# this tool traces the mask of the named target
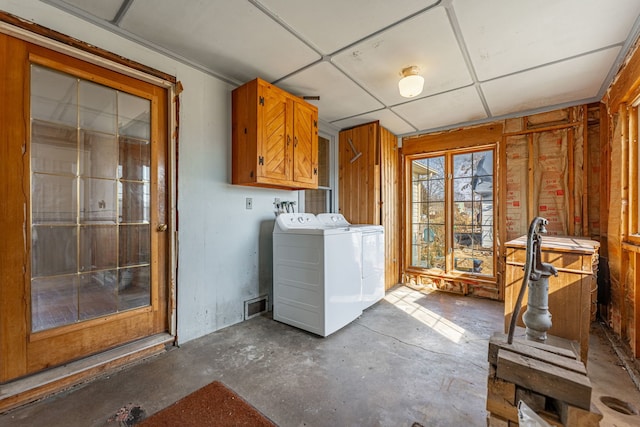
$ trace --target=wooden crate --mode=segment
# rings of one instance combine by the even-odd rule
[[[486,407],[489,414],[487,420],[488,427],[518,426],[518,402],[522,401],[552,426],[598,426],[602,416],[591,404],[591,386],[584,363],[579,360],[577,352],[571,350],[571,342],[553,337],[556,343],[565,343],[559,347],[530,341],[517,336],[510,345],[505,334],[495,333],[490,340],[488,354],[489,370]]]

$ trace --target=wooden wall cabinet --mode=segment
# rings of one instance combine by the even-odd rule
[[[599,242],[584,238],[572,237],[543,236],[541,249],[542,261],[553,265],[558,271],[558,276],[549,277],[549,310],[552,316],[552,326],[548,333],[555,336],[579,342],[581,359],[586,364],[588,355],[589,331],[591,322],[595,317]],[[507,258],[505,288],[505,331],[507,333],[523,277],[523,269],[526,257],[526,235],[506,243],[506,254]],[[527,309],[527,291],[525,291],[517,325],[523,326],[522,315]]]
[[[263,80],[258,78],[235,89],[232,93],[232,184],[289,189],[317,189],[318,167],[318,111],[316,107]]]

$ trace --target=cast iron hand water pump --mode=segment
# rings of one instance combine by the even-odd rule
[[[552,275],[557,276],[557,270],[550,264],[542,262],[541,253],[541,234],[546,232],[547,219],[537,216],[530,224],[527,236],[526,257],[525,270],[522,284],[511,319],[507,343],[511,344],[525,289],[528,285],[528,295],[527,310],[522,317],[526,328],[526,339],[544,342],[547,338],[547,331],[552,327],[551,314],[548,309],[549,277]]]

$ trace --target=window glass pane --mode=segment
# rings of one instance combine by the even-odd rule
[[[493,182],[493,150],[475,152],[453,153],[442,156],[427,157],[411,161],[412,187],[411,195],[412,235],[412,265],[417,267],[446,270],[448,264],[452,266],[455,271],[474,274],[494,275]],[[447,233],[452,233],[452,248],[447,248]],[[453,198],[449,204],[446,199],[449,193]],[[447,261],[447,256],[451,256],[451,265]]]
[[[330,142],[327,138],[319,137],[318,140],[318,185],[321,187],[330,187]]]
[[[31,65],[31,71],[32,75],[31,82],[31,117],[34,119],[40,119],[45,121],[77,127],[77,79],[71,76],[36,65]]]
[[[459,178],[466,177],[470,177],[474,175],[473,166],[472,155],[470,152],[465,154],[454,155],[454,175]]]
[[[453,211],[453,252],[453,266],[454,270],[467,273],[474,273],[486,275],[493,275],[493,255],[494,249],[493,234],[493,151],[472,152],[453,155],[453,190],[454,196]]]
[[[444,156],[420,159],[412,162],[412,222],[413,250],[412,257],[413,265],[425,268],[432,268],[445,269],[445,220],[446,216],[445,207],[445,183]]]
[[[331,142],[329,139],[319,136],[318,141],[318,189],[304,191],[304,212],[317,214],[320,213],[330,212],[333,210],[332,201],[331,174]]]
[[[310,213],[316,214],[320,213],[331,212],[331,207],[330,203],[331,195],[331,189],[318,189],[316,190],[305,190],[305,212]]]

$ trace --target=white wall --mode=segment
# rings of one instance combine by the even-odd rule
[[[178,279],[178,340],[183,343],[244,319],[244,301],[271,292],[271,233],[274,219],[273,204],[275,196],[284,200],[298,200],[295,192],[252,188],[230,185],[231,169],[231,86],[211,76],[36,0],[0,0],[0,9],[18,16],[175,76],[185,87],[181,95],[180,114],[178,198],[179,224]],[[253,210],[245,210],[245,197],[253,198]]]

